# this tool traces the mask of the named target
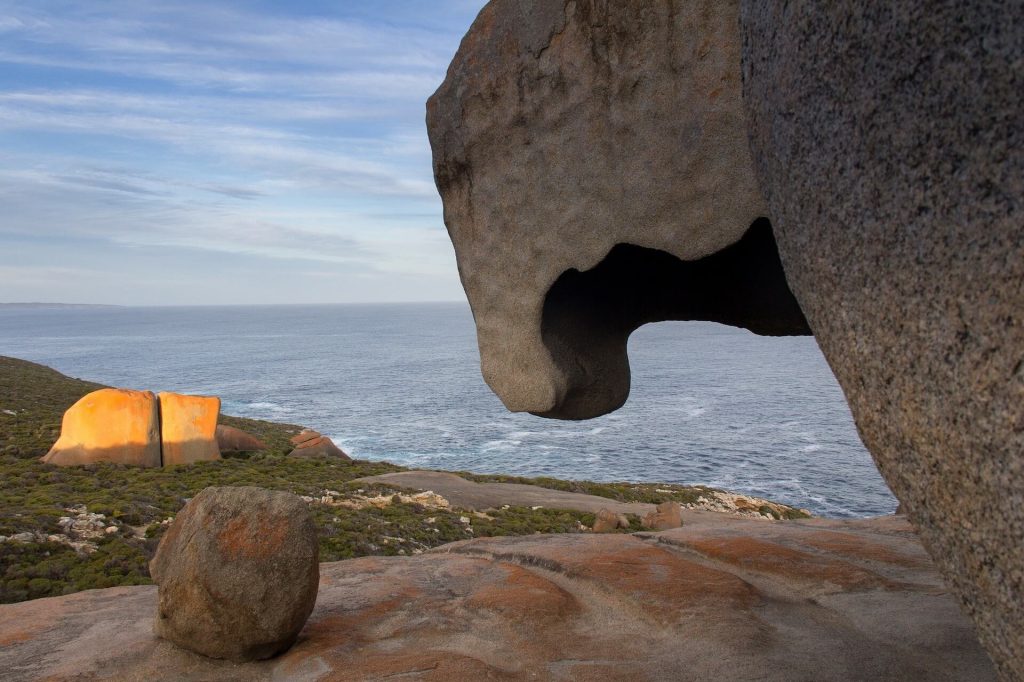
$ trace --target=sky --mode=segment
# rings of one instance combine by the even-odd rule
[[[453,54],[484,0],[408,0],[267,2],[95,0],[0,0],[0,302],[30,301],[140,305],[324,303],[464,300],[433,179],[424,119],[426,98],[440,85]]]

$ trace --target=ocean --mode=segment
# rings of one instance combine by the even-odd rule
[[[321,431],[354,457],[429,468],[606,481],[642,481],[708,485],[788,503],[827,517],[859,517],[891,513],[897,504],[858,437],[845,398],[812,337],[767,338],[713,323],[660,323],[639,328],[629,341],[633,393],[620,411],[586,422],[563,422],[507,412],[482,381],[471,312],[466,304],[448,304],[0,309],[0,353],[49,365],[68,375],[116,386],[221,396],[224,413],[304,425]]]

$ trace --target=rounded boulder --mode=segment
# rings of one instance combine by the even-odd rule
[[[269,658],[291,647],[315,605],[319,578],[317,530],[307,506],[293,494],[252,487],[210,487],[202,491],[185,506],[169,529],[150,564],[150,573],[159,587],[158,611],[155,623],[156,634],[184,648],[214,658],[245,661]]]

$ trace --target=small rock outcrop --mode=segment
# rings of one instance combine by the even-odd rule
[[[252,487],[213,487],[203,490],[178,513],[150,564],[150,573],[159,587],[159,601],[154,629],[158,635],[186,649],[214,658],[247,661],[269,658],[291,647],[314,607],[319,577],[317,531],[307,506],[296,495]]]
[[[216,436],[216,430],[220,407],[219,397],[185,395],[169,392],[160,392],[159,396],[161,428],[161,442],[163,465],[168,466],[221,459]]]
[[[656,506],[656,510],[644,516],[641,521],[641,525],[646,528],[661,531],[680,527],[682,523],[681,506],[675,502],[668,501],[660,503]]]
[[[592,530],[596,533],[605,533],[614,531],[620,528],[629,528],[629,523],[627,518],[622,514],[616,513],[606,508],[602,508],[597,512]]]
[[[259,439],[243,430],[226,425],[218,424],[216,427],[215,437],[220,452],[253,452],[266,450],[268,446]]]
[[[764,334],[806,334],[810,331],[786,284],[766,223],[751,229],[767,210],[753,170],[741,97],[739,2],[702,1],[628,2],[549,0],[494,0],[485,6],[462,42],[443,83],[426,105],[436,184],[444,201],[444,219],[458,257],[460,275],[475,317],[484,379],[510,410],[574,419],[598,416],[622,405],[630,389],[626,339],[642,323],[665,319],[702,319],[739,325]]]
[[[342,450],[334,444],[332,440],[315,431],[307,429],[290,439],[295,446],[288,456],[303,458],[335,458],[347,461],[351,461],[350,457]]]
[[[63,417],[60,437],[42,461],[46,463],[63,466],[108,462],[149,467],[161,466],[160,425],[157,400],[152,392],[112,388],[105,388],[90,393],[80,399],[66,411]]]
[[[979,628],[979,634],[1007,679],[1024,679],[1024,157],[1024,26],[1021,3],[983,0],[947,0],[869,3],[853,0],[789,3],[743,0],[744,90],[753,152],[788,279],[845,394],[863,440],[885,478]]]

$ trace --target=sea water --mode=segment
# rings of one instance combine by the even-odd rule
[[[321,431],[354,457],[429,468],[606,481],[638,481],[704,484],[793,504],[828,517],[855,517],[891,513],[897,505],[858,437],[844,397],[812,337],[769,338],[711,323],[659,323],[636,330],[629,343],[633,390],[624,408],[590,421],[567,422],[509,413],[482,381],[472,316],[466,304],[433,304],[27,309],[0,309],[0,353],[45,364],[71,376],[122,387],[219,395],[224,413],[297,424]]]

